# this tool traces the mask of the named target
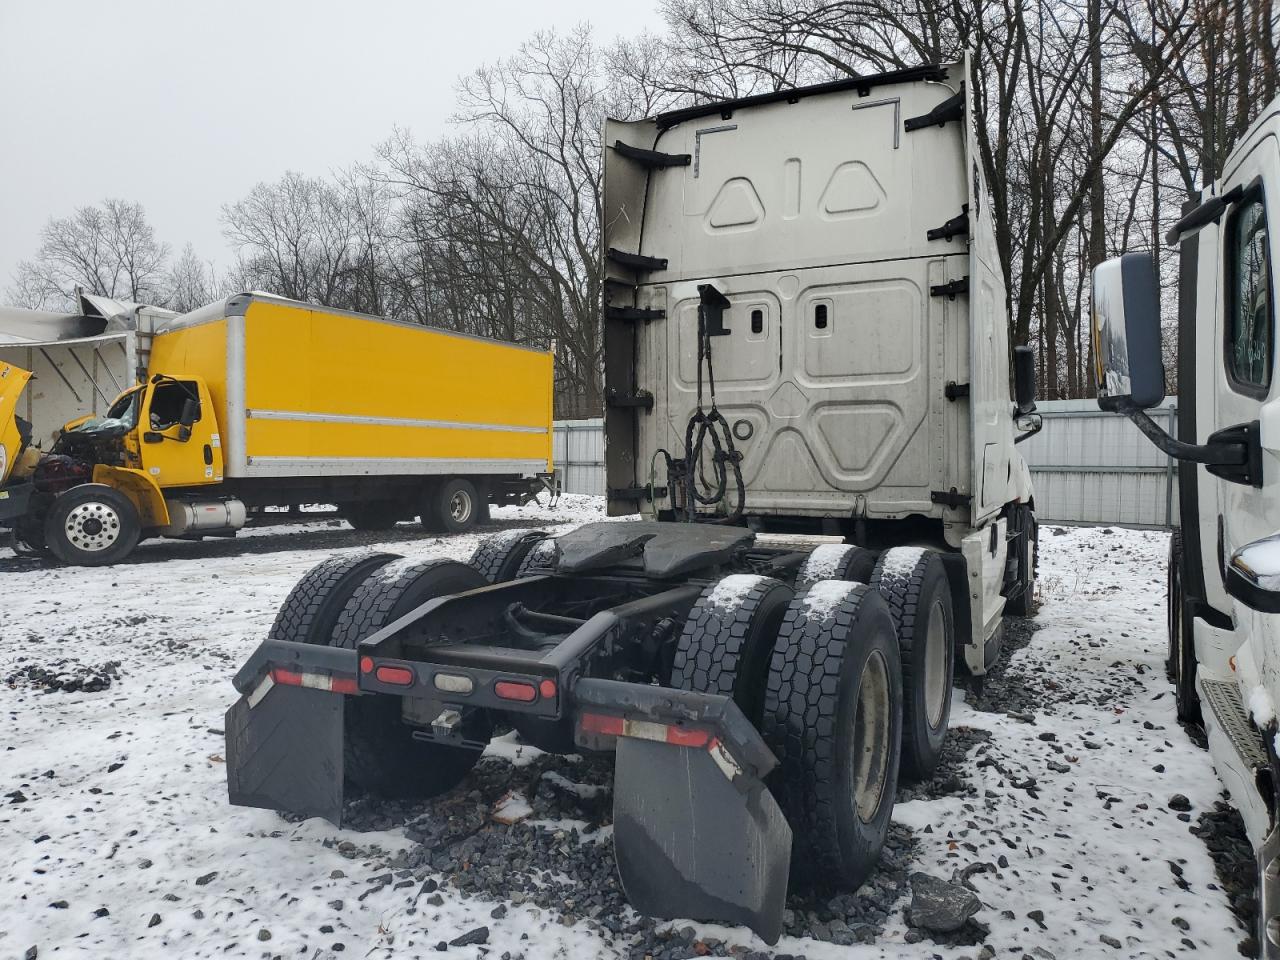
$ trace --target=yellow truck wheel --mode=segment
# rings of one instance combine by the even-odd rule
[[[470,529],[487,514],[487,501],[483,501],[476,485],[466,478],[449,478],[438,484],[432,485],[424,498],[421,516],[422,526],[431,532],[460,533]]]
[[[141,524],[137,510],[132,501],[121,492],[107,485],[92,483],[70,488],[55,499],[47,514],[44,525],[44,536],[48,547],[59,560],[72,565],[98,566],[114,564],[129,554],[140,540]]]

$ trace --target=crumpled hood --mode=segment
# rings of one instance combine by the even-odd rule
[[[28,381],[32,376],[31,372],[7,363],[0,361],[0,484],[4,483],[17,460],[21,445],[21,438],[16,418],[18,401]]]

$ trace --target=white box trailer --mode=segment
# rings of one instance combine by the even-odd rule
[[[79,313],[63,314],[9,307],[0,308],[0,360],[32,372],[33,377],[19,402],[17,414],[31,424],[33,444],[48,451],[62,426],[70,420],[88,415],[103,416],[115,398],[145,375],[152,333],[159,325],[177,315],[169,310],[79,293]]]

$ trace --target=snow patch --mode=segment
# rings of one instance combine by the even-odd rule
[[[926,552],[925,548],[915,547],[897,547],[884,552],[882,559],[881,577],[908,578],[917,564]]]
[[[753,574],[731,574],[721,579],[713,589],[708,599],[709,603],[713,606],[725,609],[734,607],[744,601],[751,591],[768,578]]]
[[[1264,686],[1260,685],[1251,688],[1248,699],[1248,706],[1255,721],[1259,727],[1266,728],[1276,717],[1275,704],[1270,694]]]
[[[853,547],[846,544],[822,544],[814,549],[804,563],[800,575],[801,579],[812,581],[838,579],[846,558]]]
[[[809,617],[822,620],[829,618],[837,607],[848,597],[856,585],[843,580],[823,580],[812,585],[803,597],[803,608]]]

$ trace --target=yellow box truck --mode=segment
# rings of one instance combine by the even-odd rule
[[[116,562],[147,536],[188,537],[234,535],[251,508],[306,502],[335,503],[356,529],[379,529],[416,516],[430,529],[457,533],[485,517],[490,503],[524,503],[552,470],[552,357],[536,349],[254,293],[237,295],[171,320],[153,336],[145,381],[122,392],[103,416],[82,417],[67,424],[50,450],[27,475],[10,477],[0,501],[0,523],[10,523],[20,539],[69,563],[96,565]],[[12,367],[15,385],[25,372]]]

